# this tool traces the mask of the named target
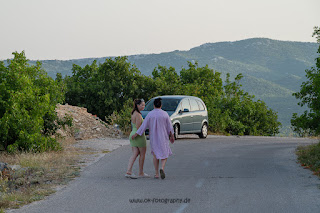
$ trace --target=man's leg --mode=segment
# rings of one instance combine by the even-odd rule
[[[167,158],[165,159],[161,159],[161,169],[164,170],[167,160]]]
[[[165,174],[164,169],[167,159],[168,158],[164,159],[161,159],[161,167],[160,171],[161,179],[164,179],[165,178]]]
[[[159,161],[156,157],[154,153],[153,155],[153,160],[155,171],[155,177],[159,177]]]

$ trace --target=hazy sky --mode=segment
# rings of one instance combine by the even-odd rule
[[[224,41],[233,41],[256,37],[263,37],[281,40],[315,42],[315,38],[311,37],[314,26],[320,26],[320,0],[170,0],[57,0],[0,0],[0,59],[12,58],[12,52],[25,50],[28,59],[69,59],[153,53],[167,52],[175,50],[186,50],[204,43]]]

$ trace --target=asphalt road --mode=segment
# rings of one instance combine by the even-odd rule
[[[305,145],[315,142],[307,139],[285,138],[251,137],[218,137],[212,136],[206,139],[186,138],[178,140],[171,146],[174,154],[169,158],[166,168],[166,179],[128,179],[124,176],[131,151],[130,146],[124,146],[106,155],[97,162],[86,168],[82,173],[80,177],[71,182],[68,186],[46,199],[10,212],[37,212],[41,213],[60,212],[147,212],[243,212],[288,212],[292,213],[311,212],[320,212],[320,180],[309,171],[299,166],[296,162],[295,150],[298,145]],[[145,165],[145,172],[151,175],[154,174],[152,158],[148,149]],[[138,172],[138,161],[134,167],[134,173]]]

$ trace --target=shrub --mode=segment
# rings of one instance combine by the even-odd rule
[[[119,127],[121,130],[125,135],[129,135],[131,131],[131,120],[132,102],[134,101],[128,100],[125,104],[123,109],[119,111],[120,112],[115,111],[109,116],[105,119],[112,125],[119,125]]]
[[[38,152],[41,151],[61,149],[59,145],[54,138],[50,137],[54,132],[53,122],[57,122],[55,108],[57,103],[62,103],[64,99],[64,93],[62,89],[62,82],[55,81],[42,69],[40,61],[34,66],[30,66],[25,56],[24,52],[20,53],[14,52],[14,59],[8,61],[7,67],[4,62],[0,62],[0,145],[9,152],[13,152],[21,150]]]
[[[119,125],[123,132],[128,132],[130,129],[130,112],[132,108],[132,101],[127,101],[137,98],[144,98],[146,101],[153,97],[163,95],[190,95],[199,97],[204,101],[208,109],[209,125],[209,130],[214,132],[231,134],[236,135],[272,135],[279,133],[279,125],[277,113],[267,107],[263,101],[255,101],[254,97],[245,92],[241,88],[240,81],[243,77],[242,74],[237,75],[234,81],[230,80],[229,73],[225,82],[221,78],[221,73],[215,71],[207,66],[201,67],[197,62],[193,63],[189,62],[187,68],[182,68],[179,75],[173,67],[167,67],[158,65],[153,71],[151,77],[142,75],[135,65],[128,63],[126,57],[118,57],[114,59],[109,58],[102,64],[97,65],[95,60],[91,65],[87,65],[83,68],[77,65],[73,65],[73,76],[64,79],[67,85],[66,102],[72,105],[76,105],[86,107],[89,112],[96,114],[101,118],[105,117],[108,122]]]
[[[313,171],[314,171],[314,174],[320,176],[320,142],[317,144],[315,144],[303,147],[299,147],[297,151],[298,159],[302,166],[306,166],[304,167],[309,168]]]

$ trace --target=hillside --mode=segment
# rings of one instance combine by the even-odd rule
[[[264,101],[273,109],[279,112],[279,117],[284,126],[289,126],[292,113],[297,112],[302,112],[301,107],[297,106],[297,100],[291,94],[299,90],[301,84],[305,79],[305,69],[309,68],[314,65],[318,47],[318,43],[302,42],[281,41],[264,38],[254,38],[232,42],[228,42],[208,43],[191,49],[187,51],[175,51],[158,54],[152,54],[134,55],[128,56],[128,60],[136,65],[139,70],[145,75],[151,75],[152,71],[159,64],[167,67],[172,66],[179,72],[181,68],[187,66],[187,61],[198,61],[200,66],[208,65],[215,70],[222,73],[223,79],[226,73],[230,73],[231,77],[235,77],[238,73],[243,73],[244,77],[241,83],[246,91]],[[101,58],[93,58],[69,60],[65,61],[55,60],[47,60],[41,61],[50,76],[55,77],[56,73],[60,72],[64,75],[72,75],[72,64],[83,66],[91,64],[94,59],[101,63],[107,58],[103,57]],[[30,62],[35,64],[35,61]]]

